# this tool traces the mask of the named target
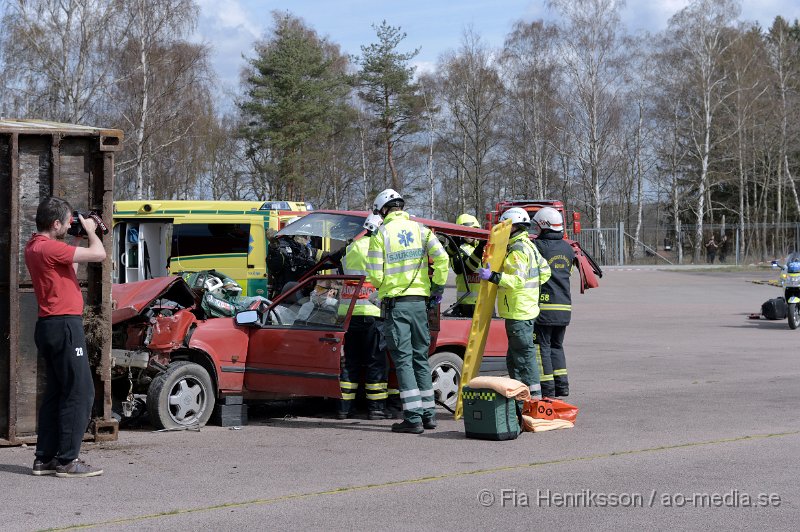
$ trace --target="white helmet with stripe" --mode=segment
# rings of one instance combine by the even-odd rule
[[[533,220],[538,224],[541,229],[549,229],[556,232],[560,232],[563,231],[563,217],[559,211],[551,207],[543,207],[535,214]]]

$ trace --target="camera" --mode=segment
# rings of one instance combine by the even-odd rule
[[[78,211],[74,211],[72,217],[73,219],[69,229],[67,231],[67,235],[78,236],[86,236],[87,234],[78,217],[79,213],[84,219],[92,218],[97,224],[96,233],[99,238],[108,233],[108,229],[102,220],[102,214],[96,211],[91,211],[88,213],[80,213]]]

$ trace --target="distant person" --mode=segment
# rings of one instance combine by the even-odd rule
[[[725,263],[728,250],[728,240],[727,235],[723,235],[720,242],[718,246],[719,263]]]
[[[709,241],[705,244],[707,255],[707,264],[713,264],[715,258],[718,245],[715,240],[713,234],[712,234]]]
[[[77,277],[78,263],[101,262],[107,257],[103,244],[96,232],[97,225],[94,219],[77,216],[87,235],[89,247],[76,247],[63,242],[73,221],[72,208],[65,200],[50,196],[39,204],[36,216],[36,231],[25,246],[25,262],[30,274],[38,306],[38,316],[34,336],[39,356],[45,361],[46,385],[38,415],[37,442],[32,475],[54,475],[61,477],[88,477],[101,475],[103,470],[89,465],[78,458],[83,437],[90,421],[95,392],[86,343],[83,322],[83,298]]]

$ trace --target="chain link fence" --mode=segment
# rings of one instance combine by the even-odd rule
[[[618,265],[681,264],[731,264],[735,265],[763,263],[774,259],[781,260],[794,251],[800,251],[800,223],[731,225],[711,224],[703,225],[703,237],[700,243],[700,256],[694,261],[695,225],[683,225],[678,235],[673,227],[655,226],[642,226],[637,240],[633,228],[629,228],[620,223],[615,227],[583,229],[579,235],[571,235],[601,266]],[[709,245],[713,235],[714,243]]]

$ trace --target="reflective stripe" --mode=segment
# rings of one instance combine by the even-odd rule
[[[567,304],[559,304],[541,303],[539,307],[543,310],[550,310],[567,311],[571,311],[571,305]]]
[[[385,269],[385,275],[392,275],[394,274],[408,272],[417,270],[419,268],[419,264],[415,262],[416,263],[405,264],[388,268]]]
[[[539,283],[538,279],[534,281],[528,281],[524,284],[524,288],[535,288],[539,287]]]
[[[567,370],[565,369],[557,369],[559,370],[554,370],[553,375],[556,376],[566,376],[567,374]]]
[[[342,399],[345,400],[354,400],[356,397],[356,393],[342,393]]]
[[[388,390],[388,394],[391,395],[397,395],[400,393],[398,389],[390,388]]]
[[[543,375],[541,376],[540,381],[544,381],[545,382],[554,380],[554,378],[552,374],[547,374],[549,375]]]
[[[405,398],[413,396],[420,396],[420,390],[415,388],[416,389],[412,389],[400,392],[400,396],[401,398]]]
[[[368,390],[382,390],[386,387],[386,383],[366,383],[365,385],[365,389]]]
[[[382,264],[368,263],[366,265],[367,270],[380,271],[384,268],[383,267]]]
[[[388,398],[388,394],[385,392],[382,392],[378,393],[367,393],[365,397],[369,400],[384,400]]]
[[[540,384],[536,384],[534,385],[530,385],[529,388],[531,392],[534,392],[541,391],[541,386]]]
[[[438,248],[433,248],[435,249],[430,249],[428,252],[429,257],[434,258],[441,256],[445,253],[442,249]]]
[[[424,390],[420,391],[420,396],[423,398],[429,397],[433,397],[434,396],[434,392],[433,389],[427,389],[429,390]]]
[[[434,401],[432,400],[421,401],[421,407],[424,408],[435,408],[436,405]]]
[[[344,390],[348,390],[357,389],[358,387],[358,383],[354,383],[345,381],[341,381],[340,384],[340,388]]]
[[[383,254],[379,251],[374,250],[370,250],[369,252],[368,250],[367,256],[373,258],[382,258]]]
[[[422,404],[421,400],[418,399],[413,401],[407,402],[403,401],[403,409],[405,410],[409,410],[418,408],[422,408]]]

